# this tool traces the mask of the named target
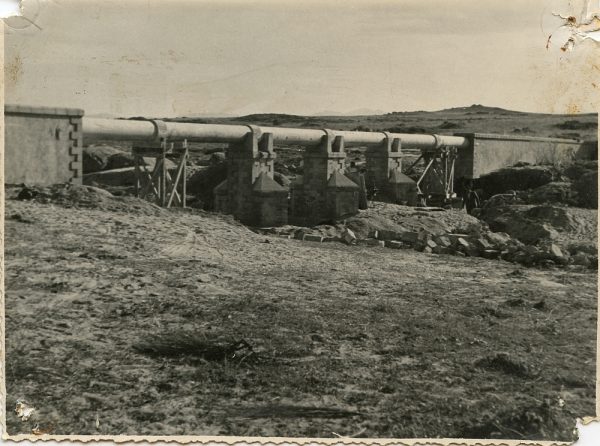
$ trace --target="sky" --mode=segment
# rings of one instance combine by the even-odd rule
[[[196,1],[120,0],[23,0],[29,21],[8,19],[5,24],[5,103],[83,108],[88,116],[146,116],[150,117],[247,115],[252,113],[327,114],[385,113],[395,111],[433,110],[478,104],[524,111],[556,113],[597,111],[600,100],[600,45],[589,40],[577,44],[570,53],[559,50],[568,34],[558,29],[562,22],[552,12],[581,17],[585,1],[600,10],[600,0],[561,1],[557,0],[362,0],[245,0]],[[555,31],[549,47],[545,48],[549,35]]]

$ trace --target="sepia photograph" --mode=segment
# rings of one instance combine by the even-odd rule
[[[598,297],[598,111],[600,103],[600,2],[596,0],[428,1],[419,0],[21,0],[21,15],[3,19],[4,59],[4,250],[4,439],[143,438],[218,440],[277,438],[348,442],[403,439],[464,439],[493,441],[576,441],[578,420],[596,416]]]

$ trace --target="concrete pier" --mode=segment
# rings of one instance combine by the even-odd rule
[[[377,199],[400,204],[416,205],[417,201],[417,187],[414,181],[402,173],[402,154],[401,147],[402,143],[401,139],[386,132],[384,141],[380,145],[368,147],[365,154],[366,158],[366,166],[367,172],[366,179],[367,187],[377,191]]]
[[[344,148],[344,140],[342,136],[337,136],[330,132],[326,132],[319,145],[306,148],[303,158],[304,164],[304,175],[292,184],[291,195],[291,214],[290,219],[294,224],[305,225],[313,225],[346,217],[358,213],[359,186],[344,175],[346,154]]]
[[[269,133],[262,133],[258,127],[250,126],[250,131],[242,142],[230,143],[227,152],[227,179],[215,188],[215,209],[220,212],[233,214],[235,218],[244,223],[253,226],[270,226],[283,225],[287,223],[287,211],[288,191],[273,180],[275,154],[273,150],[273,136]]]

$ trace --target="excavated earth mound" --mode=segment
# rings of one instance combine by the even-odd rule
[[[505,205],[507,206],[492,207],[483,209],[480,217],[489,224],[491,230],[505,232],[524,243],[529,244],[535,244],[546,241],[553,241],[564,247],[568,247],[574,243],[586,244],[595,252],[597,244],[597,214],[596,210],[568,207],[561,207],[549,205],[536,206],[532,205]]]
[[[80,186],[77,185],[61,184],[46,187],[40,186],[25,186],[21,188],[14,188],[6,191],[8,198],[13,197],[19,200],[48,204],[48,203],[55,204],[68,208],[83,208],[122,212],[145,215],[158,215],[167,212],[160,207],[145,200],[129,196],[116,196],[105,190],[97,187],[84,185]]]
[[[483,176],[476,181],[477,187],[483,190],[486,194],[490,196],[503,193],[509,190],[524,190],[533,189],[561,179],[560,172],[552,166],[526,165],[503,168]]]

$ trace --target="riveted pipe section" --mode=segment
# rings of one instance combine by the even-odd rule
[[[161,136],[173,140],[184,140],[199,142],[221,142],[226,143],[241,142],[250,131],[249,127],[244,125],[207,124],[152,121],[122,120],[111,119],[89,118],[84,117],[82,126],[84,141],[107,140],[157,141]],[[426,149],[443,146],[468,147],[469,143],[466,137],[456,136],[421,134],[410,134],[379,132],[368,132],[332,130],[333,136],[343,136],[345,146],[370,146],[382,144],[389,137],[400,139],[403,147]],[[262,133],[272,133],[273,143],[310,146],[318,145],[328,132],[324,130],[275,127],[258,127]]]

